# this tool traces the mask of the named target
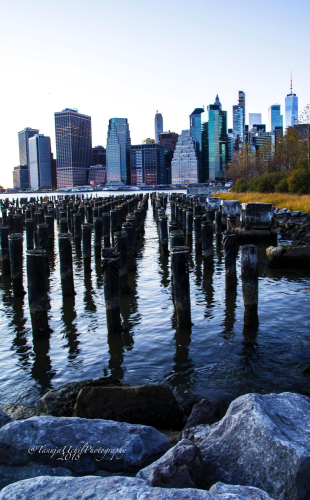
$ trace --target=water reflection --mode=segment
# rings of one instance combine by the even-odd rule
[[[110,359],[109,360],[109,368],[112,376],[118,379],[122,380],[124,376],[124,369],[123,365],[124,357],[124,339],[122,333],[108,333],[107,339],[108,341]]]
[[[213,269],[209,268],[208,265],[203,264],[203,270],[202,287],[204,292],[206,303],[206,308],[204,317],[208,318],[213,315],[212,314],[212,310],[214,307],[214,298],[213,275]]]
[[[90,272],[89,273],[86,267],[84,275],[84,296],[85,310],[90,312],[95,313],[97,309],[96,306],[94,299],[95,292],[94,292],[92,284],[92,276]]]
[[[50,345],[50,335],[43,335],[41,336],[33,336],[33,353],[34,357],[33,364],[31,370],[31,375],[40,385],[43,391],[52,388],[51,380],[55,376],[56,372],[52,370],[52,365],[51,360],[49,355]]]
[[[224,329],[222,333],[222,336],[227,339],[231,337],[234,332],[234,327],[236,319],[236,312],[237,292],[236,288],[231,288],[233,289],[225,290],[225,307],[224,320],[222,325]]]
[[[75,321],[77,317],[75,306],[75,297],[63,297],[62,316],[62,320],[64,324],[65,328],[65,337],[67,340],[67,344],[63,347],[68,348],[68,359],[73,360],[79,355],[80,351],[79,346],[80,342],[78,339],[78,334],[76,325]]]

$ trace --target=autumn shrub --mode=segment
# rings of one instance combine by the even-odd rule
[[[242,178],[239,178],[232,187],[231,190],[233,192],[246,192],[247,190],[248,185],[246,179]]]
[[[294,170],[287,180],[288,184],[288,189],[289,193],[306,194],[310,193],[310,171],[305,168],[301,168]]]

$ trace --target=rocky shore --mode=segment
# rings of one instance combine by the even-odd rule
[[[310,401],[308,397],[293,393],[261,395],[247,394],[236,399],[227,407],[224,402],[204,400],[195,397],[179,403],[170,389],[166,385],[128,386],[110,376],[99,379],[67,383],[46,393],[40,400],[40,409],[10,403],[2,407],[0,416],[0,500],[31,499],[137,499],[280,500],[310,500]]]

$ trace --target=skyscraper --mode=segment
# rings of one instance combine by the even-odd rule
[[[208,113],[208,158],[209,180],[213,181],[218,180],[222,180],[224,177],[225,168],[228,160],[228,150],[227,127],[227,112],[222,110],[222,107],[217,95],[217,97],[214,104],[207,107]]]
[[[190,132],[193,139],[195,140],[199,147],[199,151],[201,151],[202,147],[201,128],[201,114],[205,112],[203,108],[197,108],[191,113],[190,118]]]
[[[261,113],[249,113],[249,130],[251,130],[253,126],[254,125],[261,124],[261,119],[262,121],[261,115],[262,117]]]
[[[163,144],[149,143],[138,145],[131,145],[131,185],[139,185],[143,184],[147,185],[166,184],[165,155]]]
[[[125,118],[111,118],[109,121],[106,152],[106,171],[107,183],[122,184],[130,184],[130,147],[131,143],[128,120]]]
[[[245,118],[246,114],[245,113],[246,105],[245,98],[245,94],[243,91],[239,91],[238,94],[238,104],[240,108],[242,108],[243,127],[243,137],[245,133]]]
[[[165,165],[166,173],[165,180],[162,184],[171,184],[171,164],[174,152],[178,138],[178,133],[167,131],[169,132],[163,132],[159,137],[159,143],[163,145],[165,153]]]
[[[272,133],[274,131],[275,127],[283,127],[283,117],[281,114],[281,106],[278,104],[273,104],[275,105],[271,105],[268,109],[269,123],[269,129]]]
[[[92,146],[91,123],[91,117],[80,113],[76,110],[67,108],[65,110],[55,113],[56,157],[57,155],[57,186],[61,188],[65,187],[84,186],[87,182],[87,170],[90,166],[92,162]]]
[[[197,156],[198,145],[194,139],[192,138],[190,130],[183,130],[180,136],[179,135],[171,165],[171,170],[172,184],[189,184],[198,182],[199,169],[198,154]]]
[[[159,143],[159,136],[163,131],[163,118],[161,113],[160,112],[159,114],[157,109],[155,116],[155,142],[158,143]]]
[[[50,138],[45,136],[42,134],[38,134],[29,139],[29,159],[30,163],[29,174],[29,183],[31,189],[49,188],[53,188],[52,175],[52,159]]]
[[[290,94],[287,95],[285,99],[285,112],[286,128],[293,126],[298,123],[298,98],[292,91],[292,76],[291,78],[291,83]]]
[[[99,145],[92,148],[93,152],[93,165],[106,165],[106,150],[103,146]]]
[[[243,132],[244,128],[243,123],[243,109],[238,105],[234,105],[233,108],[233,134],[235,142],[235,150],[238,150],[241,143],[243,143]]]
[[[27,127],[23,130],[19,132],[18,133],[19,145],[19,149],[20,165],[28,165],[29,168],[29,146],[28,142],[30,138],[39,133],[39,130]]]

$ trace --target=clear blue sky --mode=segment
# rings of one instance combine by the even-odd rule
[[[208,0],[159,0],[152,2],[137,0],[39,1],[1,0],[0,36],[1,90],[1,113],[0,184],[9,187],[12,183],[12,168],[19,163],[17,132],[26,127],[39,128],[41,133],[51,136],[53,153],[55,151],[54,112],[71,106],[92,117],[93,145],[106,144],[108,120],[112,117],[126,117],[129,121],[132,143],[137,144],[147,137],[154,137],[154,115],[157,109],[163,114],[164,129],[179,132],[189,126],[188,116],[194,108],[213,103],[217,91],[224,109],[228,111],[228,123],[231,127],[232,105],[236,103],[239,88],[246,92],[246,112],[261,112],[266,124],[268,105],[280,103],[284,113],[284,99],[289,90],[291,69],[293,73],[293,89],[299,97],[299,111],[310,101],[310,30],[310,0],[260,0],[256,2],[223,0],[219,2]]]

